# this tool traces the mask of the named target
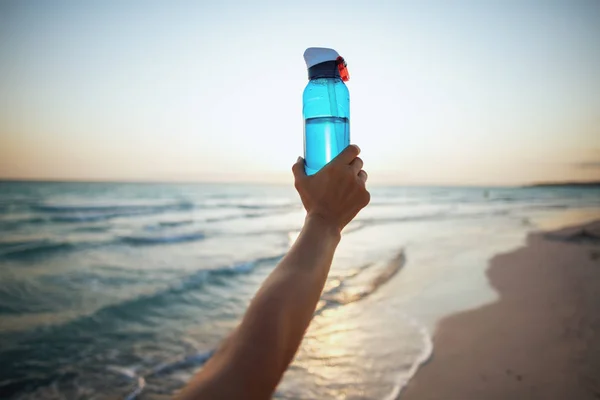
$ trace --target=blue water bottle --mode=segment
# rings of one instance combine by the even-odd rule
[[[333,49],[323,48],[309,48],[304,52],[304,57],[308,70],[309,81],[303,93],[304,143],[305,170],[308,175],[313,175],[334,158],[345,148],[350,144],[349,121],[349,92],[344,82],[349,80],[349,76],[344,59]]]

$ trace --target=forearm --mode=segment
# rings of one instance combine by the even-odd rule
[[[320,219],[309,217],[299,237],[288,253],[282,260],[266,281],[248,310],[245,320],[251,321],[252,318],[264,318],[263,309],[267,309],[279,328],[287,330],[280,334],[270,331],[263,334],[279,338],[290,352],[289,359],[293,356],[313,315],[329,271],[335,250],[340,240],[340,233],[329,225]]]
[[[313,315],[327,277],[334,253],[340,239],[340,232],[324,221],[316,217],[308,217],[300,235],[290,250],[266,280],[250,305],[240,325],[226,342],[207,364],[196,380],[201,391],[192,390],[198,395],[202,395],[209,399],[233,396],[236,390],[243,390],[243,393],[237,393],[245,398],[258,399],[268,398],[271,394],[295,353]],[[229,388],[220,387],[219,382],[229,382]],[[196,396],[185,396],[187,400]]]
[[[256,355],[265,368],[271,371],[270,375],[281,375],[293,357],[311,320],[318,302],[331,265],[332,259],[340,237],[339,232],[331,231],[327,225],[316,219],[307,219],[306,224],[296,242],[267,279],[253,300],[237,332],[237,340],[245,344],[249,353],[268,351],[268,354]],[[277,382],[280,376],[272,376]]]

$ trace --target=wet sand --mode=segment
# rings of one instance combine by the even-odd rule
[[[501,296],[497,302],[472,310],[450,316],[439,324],[434,339],[434,356],[416,375],[401,394],[401,400],[452,399],[470,400],[481,399],[570,399],[577,400],[600,399],[600,221],[552,232],[530,234],[526,246],[510,253],[498,255],[491,260],[487,273],[490,283]]]

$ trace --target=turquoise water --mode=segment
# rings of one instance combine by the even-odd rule
[[[308,175],[314,174],[341,152],[345,148],[350,144],[349,129],[349,119],[336,117],[319,117],[317,118],[308,118],[305,122],[305,155],[306,171]]]
[[[218,344],[237,323],[250,298],[296,237],[303,220],[303,212],[293,188],[287,186],[207,184],[0,183],[0,398],[15,399],[54,398],[85,399],[167,399],[200,368]],[[574,210],[591,210],[598,206],[600,190],[528,188],[428,188],[372,187],[372,203],[346,228],[316,315],[297,356],[277,390],[276,399],[340,398],[351,399],[392,399],[431,351],[430,333],[440,316],[492,300],[496,297],[485,281],[486,261],[492,254],[519,246],[527,232],[536,229],[540,220]]]

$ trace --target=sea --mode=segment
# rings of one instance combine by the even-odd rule
[[[239,321],[256,290],[296,239],[305,215],[292,185],[14,182],[0,182],[0,399],[168,399],[196,373]],[[371,187],[371,203],[344,230],[323,295],[298,353],[274,394],[274,399],[397,399],[406,383],[435,352],[431,339],[437,322],[446,315],[492,302],[498,297],[484,275],[491,256],[522,246],[528,233],[542,229],[568,214],[600,216],[600,189],[565,187]]]

